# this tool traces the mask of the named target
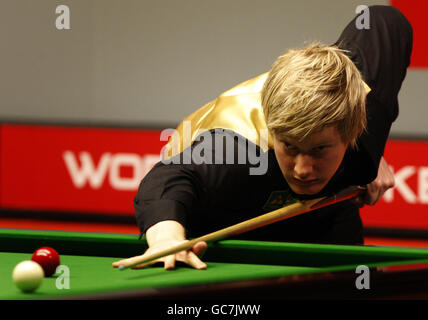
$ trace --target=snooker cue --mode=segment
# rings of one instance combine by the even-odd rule
[[[299,201],[270,212],[217,231],[205,235],[185,242],[181,244],[144,256],[144,254],[126,259],[119,265],[119,270],[123,270],[140,264],[147,263],[160,258],[182,251],[191,249],[197,243],[202,241],[209,242],[217,241],[225,238],[243,233],[257,228],[283,220],[327,206],[346,200],[358,197],[365,188],[357,186],[351,186],[333,195],[309,200]]]

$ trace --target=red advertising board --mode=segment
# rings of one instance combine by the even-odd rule
[[[0,192],[0,203],[2,208],[37,210],[66,211],[133,215],[132,201],[141,179],[159,159],[160,151],[165,142],[160,140],[160,130],[147,130],[115,129],[55,126],[17,125],[1,125]]]
[[[428,50],[428,42],[426,41],[428,32],[428,20],[426,17],[428,10],[428,0],[391,0],[390,4],[401,11],[411,23],[413,30],[413,49],[411,59],[411,67],[418,68],[428,68],[428,58],[426,53]]]
[[[374,206],[365,206],[361,211],[361,215],[364,225],[368,227],[375,227],[411,229],[424,229],[428,230],[428,141],[416,141],[390,140],[387,144],[384,157],[391,167],[394,173],[395,179],[395,187],[385,193],[381,200]]]

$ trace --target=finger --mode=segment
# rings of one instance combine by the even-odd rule
[[[373,205],[376,201],[375,202],[376,197],[374,193],[367,193],[364,199],[363,203],[367,205]]]
[[[192,250],[197,256],[202,257],[205,252],[207,248],[207,243],[203,241],[196,243],[192,248]]]
[[[199,259],[199,258],[196,254],[191,251],[189,251],[187,257],[187,261],[185,261],[187,264],[195,268],[196,269],[203,270],[207,268],[207,265]]]
[[[116,261],[112,263],[112,266],[116,268],[118,267],[127,261],[129,259],[121,259],[123,260]]]
[[[163,261],[162,260],[161,258],[146,263],[140,264],[136,266],[133,266],[132,269],[138,269],[146,267]],[[113,262],[112,265],[114,268],[118,268],[121,265],[126,262],[131,258],[127,259],[123,259],[118,261]]]
[[[164,258],[164,269],[167,270],[171,270],[175,269],[175,263],[176,259],[175,255],[169,255]]]
[[[366,193],[364,199],[364,203],[369,205],[373,205],[379,200],[380,196],[380,188],[374,183],[369,185],[368,185]]]

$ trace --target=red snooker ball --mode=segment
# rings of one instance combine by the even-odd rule
[[[60,259],[59,255],[55,249],[48,247],[43,247],[38,249],[33,253],[32,258],[33,261],[38,263],[43,268],[45,276],[48,277],[55,273],[56,268],[58,267],[60,263]]]

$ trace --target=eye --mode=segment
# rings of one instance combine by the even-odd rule
[[[291,144],[286,142],[284,142],[284,149],[286,153],[290,155],[294,155],[298,154],[299,151],[298,148]]]
[[[291,144],[290,143],[284,142],[284,145],[286,149],[290,150],[294,150],[297,148]]]
[[[315,155],[320,155],[324,154],[324,153],[328,148],[330,146],[326,145],[320,145],[322,146],[318,146],[312,149],[312,153]]]

